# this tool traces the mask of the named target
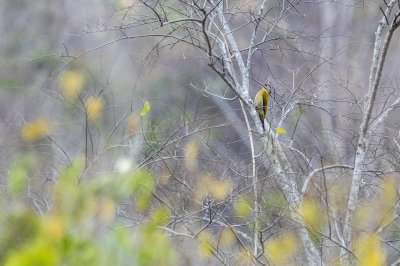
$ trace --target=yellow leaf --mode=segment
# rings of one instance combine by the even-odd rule
[[[196,194],[196,199],[199,200],[203,199],[207,195],[212,197],[217,200],[222,200],[226,198],[231,190],[232,185],[230,181],[219,180],[215,178],[212,174],[208,174],[199,178],[199,181],[197,185]]]
[[[99,220],[103,222],[108,222],[110,221],[114,218],[115,214],[116,204],[114,200],[110,198],[107,197],[100,200],[99,199],[98,206],[97,205]]]
[[[142,108],[140,112],[140,116],[142,116],[142,117],[146,115],[149,112],[151,108],[150,103],[147,101],[145,101]]]
[[[70,70],[68,71],[64,71],[60,78],[60,85],[62,92],[63,96],[69,101],[73,101],[77,98],[83,87],[85,82],[85,77],[82,71],[74,70]]]
[[[251,253],[249,251],[242,248],[240,248],[240,249],[236,256],[237,264],[238,265],[255,265],[254,260]]]
[[[87,115],[90,120],[94,120],[100,117],[104,106],[104,103],[101,97],[96,97],[92,96],[88,98],[86,102],[86,107]]]
[[[228,247],[233,245],[235,241],[236,238],[234,233],[233,233],[231,229],[225,228],[224,228],[221,233],[220,237],[220,241],[221,245]]]
[[[381,189],[380,196],[380,200],[382,204],[383,205],[390,206],[390,207],[394,206],[398,198],[397,184],[393,178],[385,178],[380,187]]]
[[[324,219],[324,215],[318,203],[313,200],[309,198],[305,198],[307,199],[304,199],[299,208],[299,212],[303,219],[307,227],[314,230],[319,230],[322,225],[323,225]]]
[[[196,170],[198,163],[197,159],[199,151],[199,144],[197,140],[193,139],[187,143],[185,147],[185,151],[184,160],[186,169],[192,171]]]
[[[196,187],[195,194],[196,200],[201,200],[206,196],[207,196],[210,191],[209,192],[209,187],[210,189],[211,185],[215,179],[210,172],[207,175],[199,177],[198,180],[197,189]]]
[[[39,118],[37,119],[32,121],[27,124],[22,128],[21,132],[21,136],[24,141],[28,142],[32,142],[36,140],[40,139],[44,137],[49,133],[51,126],[50,122],[48,119],[44,118]]]
[[[151,198],[151,194],[142,194],[138,196],[137,195],[136,201],[136,205],[139,209],[143,211],[147,209],[149,205]]]
[[[354,246],[356,255],[358,259],[357,266],[366,266],[385,265],[386,257],[385,253],[382,247],[381,242],[378,236],[374,234],[372,235],[363,234],[356,240]]]
[[[346,181],[340,180],[335,180],[334,183],[329,185],[329,190],[328,194],[330,198],[329,199],[330,203],[331,201],[332,209],[335,211],[339,211],[344,208],[347,203],[346,199],[346,195],[347,191],[342,188],[347,187],[347,185]]]
[[[389,178],[385,178],[380,185],[380,189],[379,193],[376,198],[369,200],[367,204],[361,204],[357,208],[355,212],[353,222],[353,226],[361,229],[362,230],[375,230],[372,228],[378,228],[387,226],[390,223],[392,223],[395,213],[394,209],[398,198],[397,184],[394,179]]]
[[[268,240],[266,244],[265,250],[265,254],[267,255],[271,262],[278,265],[282,265],[284,264],[295,255],[298,247],[298,241],[296,235],[293,233],[286,233],[278,237]]]
[[[202,257],[207,258],[208,258],[212,255],[213,251],[212,238],[211,234],[206,231],[202,231],[198,236],[198,245],[199,253]]]
[[[161,168],[159,173],[159,179],[161,184],[167,184],[168,182],[172,176],[172,174],[170,170],[169,170],[167,166],[163,165],[159,168]]]
[[[248,216],[250,214],[251,210],[250,204],[249,204],[247,200],[241,197],[236,200],[234,204],[234,209],[236,213],[239,217],[244,218]]]
[[[226,198],[230,191],[232,186],[230,181],[223,181],[215,180],[212,184],[210,188],[210,191],[213,197],[218,200],[222,200]]]
[[[356,228],[363,228],[371,223],[376,218],[380,219],[380,217],[372,216],[371,215],[372,212],[376,212],[379,213],[379,211],[375,208],[379,207],[375,204],[371,204],[373,205],[362,205],[358,206],[354,213],[353,223],[352,226]]]
[[[133,0],[120,0],[120,4],[121,4],[123,8],[128,8],[132,6],[133,4]]]
[[[276,130],[276,132],[280,134],[285,134],[286,132],[286,130],[282,128],[278,127],[274,129]]]
[[[140,125],[140,121],[138,116],[136,115],[138,114],[131,114],[128,119],[128,131],[131,135],[132,134],[136,133]]]
[[[61,240],[64,235],[65,229],[65,225],[64,221],[62,217],[58,215],[52,215],[45,217],[42,226],[44,235],[45,235],[47,239],[51,240],[53,242],[57,242]]]

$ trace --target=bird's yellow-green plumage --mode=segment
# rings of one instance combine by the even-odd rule
[[[254,104],[258,115],[260,119],[264,130],[265,130],[264,123],[265,118],[266,116],[268,103],[269,97],[269,91],[265,88],[264,87],[259,91],[258,91],[255,97]]]

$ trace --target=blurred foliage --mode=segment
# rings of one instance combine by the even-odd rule
[[[287,210],[289,206],[288,205],[286,200],[283,194],[278,192],[270,191],[272,192],[268,192],[266,196],[266,202],[265,207],[266,211],[270,211],[283,212]]]
[[[240,249],[237,255],[236,256],[237,265],[250,265],[254,264],[254,261],[251,253],[246,249],[242,249],[244,248]]]
[[[221,245],[224,246],[228,247],[233,246],[234,242],[235,244],[236,237],[232,230],[227,228],[224,228],[221,233],[220,238],[219,240]]]
[[[41,70],[44,69],[44,70],[51,69],[49,70],[53,69],[58,66],[59,62],[57,57],[52,55],[49,55],[49,51],[38,49],[35,51],[34,51],[32,55],[36,68]]]
[[[324,214],[321,207],[316,201],[311,198],[305,198],[302,202],[299,208],[299,212],[306,225],[310,230],[314,230],[316,231],[320,230],[320,229],[324,223],[325,219],[324,218]]]
[[[251,212],[251,206],[248,199],[244,197],[239,197],[234,203],[234,209],[237,215],[242,218],[246,218]]]
[[[211,234],[208,232],[204,230],[199,234],[197,238],[199,253],[201,257],[207,258],[211,257],[213,253],[213,244],[214,240]]]
[[[67,70],[62,73],[60,77],[60,85],[62,92],[62,93],[66,100],[73,102],[78,97],[80,93],[83,88],[85,81],[85,77],[82,71],[76,70]]]
[[[366,266],[385,265],[385,253],[383,249],[378,235],[374,234],[370,235],[366,234],[362,234],[357,240],[354,245],[356,255],[359,259],[356,265],[362,266]]]
[[[199,177],[199,179],[196,191],[196,198],[199,200],[204,198],[208,196],[217,200],[223,200],[228,196],[231,191],[232,185],[230,181],[224,180],[219,180],[213,175],[209,173],[209,174]]]
[[[184,161],[186,169],[190,171],[194,171],[197,170],[198,164],[198,157],[200,149],[200,146],[197,140],[198,139],[191,139],[185,146],[185,159]]]
[[[212,127],[218,122],[228,122],[225,113],[237,111],[232,101],[229,108],[217,106],[219,101],[206,96],[203,86],[218,95],[226,95],[226,84],[202,67],[197,55],[180,46],[177,54],[170,50],[166,54],[150,56],[136,86],[134,70],[142,62],[143,52],[153,45],[152,41],[137,42],[132,46],[122,42],[113,49],[107,45],[90,53],[80,67],[76,66],[63,70],[57,79],[53,74],[68,62],[69,57],[90,50],[97,42],[106,43],[111,36],[103,33],[110,20],[101,25],[90,21],[100,21],[111,5],[115,10],[132,6],[137,2],[130,0],[115,0],[97,3],[69,1],[37,1],[34,6],[28,0],[6,0],[0,9],[2,22],[8,27],[0,27],[4,37],[1,55],[0,86],[2,90],[2,110],[6,134],[3,139],[4,149],[16,150],[9,128],[22,122],[10,118],[28,118],[20,133],[15,135],[23,148],[40,148],[54,160],[48,163],[52,168],[59,169],[61,159],[51,150],[56,144],[69,156],[83,151],[82,132],[88,129],[80,123],[78,111],[86,111],[87,119],[105,122],[89,128],[92,154],[88,157],[97,163],[90,170],[90,177],[84,168],[84,159],[78,158],[48,183],[46,169],[37,170],[41,163],[35,155],[26,154],[9,163],[13,156],[2,156],[2,169],[8,169],[2,184],[0,226],[0,265],[175,265],[176,256],[171,243],[179,245],[181,240],[172,242],[159,228],[165,226],[194,238],[201,256],[209,259],[220,251],[228,258],[236,258],[238,265],[255,264],[250,241],[245,240],[244,234],[251,237],[255,230],[263,230],[264,252],[267,264],[291,264],[301,244],[290,214],[292,206],[273,182],[260,183],[260,220],[255,222],[253,206],[254,199],[247,191],[249,181],[240,174],[249,157],[242,136],[230,126],[218,129]],[[395,225],[394,208],[398,200],[397,182],[390,178],[382,180],[378,193],[369,195],[356,210],[353,226],[355,230],[353,249],[360,265],[380,265],[386,262],[384,229],[394,227],[387,235],[398,240],[399,229]],[[347,203],[348,183],[341,181],[328,187],[329,209],[313,196],[301,202],[298,211],[312,239],[325,255],[329,253],[322,244],[322,233],[326,233],[328,221],[341,221]],[[279,134],[290,133],[299,120],[307,126],[307,117],[317,139],[321,134],[321,130],[327,127],[321,112],[314,113],[306,104],[299,103],[289,114],[283,126],[274,129]],[[257,74],[260,78],[278,72],[277,81],[290,80],[292,72],[280,70],[282,66],[306,69],[302,66],[265,53],[269,60],[255,55],[253,67],[269,71]],[[156,174],[158,158],[172,158],[165,164],[158,184],[148,170],[135,171],[129,152],[139,146],[142,130],[146,139],[138,157],[158,157],[146,165]],[[214,213],[212,219],[224,222],[229,228],[210,223],[199,235],[190,235],[198,227],[197,220],[205,211],[196,213],[204,200],[210,200],[210,208]],[[160,1],[178,9],[168,8],[162,11],[166,20],[171,21],[185,18],[177,0]],[[151,207],[153,195],[157,188],[172,203],[173,211],[168,207]],[[32,188],[43,180],[33,180],[34,174],[46,177],[46,184],[51,183],[50,193],[40,191],[40,195],[34,194]],[[279,20],[275,34],[290,37],[291,21]],[[125,207],[127,199],[135,203],[129,205],[127,213],[135,212],[134,223],[124,224],[129,219],[118,212]],[[96,174],[113,165],[114,158],[121,154],[125,157],[114,164],[116,173],[108,175]],[[315,140],[300,131],[300,125],[291,138],[298,141],[305,135],[307,140]],[[306,18],[316,19],[314,25],[321,25],[318,16],[323,13],[311,7],[312,15]],[[201,135],[208,126],[205,146],[194,133],[198,130]],[[229,5],[251,5],[257,2],[234,0]],[[52,138],[51,145],[36,145],[50,134]],[[69,103],[59,109],[59,95],[58,91]],[[139,142],[123,142],[130,133],[138,138]],[[238,31],[235,35],[243,46],[247,37]],[[35,196],[44,197],[45,205],[36,206]],[[113,150],[102,150],[103,138]],[[165,65],[164,56],[179,62]],[[344,128],[354,130],[357,123],[347,123]],[[274,17],[265,16],[266,23],[275,23]],[[172,26],[173,30],[184,25],[183,21]],[[336,122],[334,129],[339,131],[343,124]],[[216,166],[217,159],[226,160],[221,166]],[[279,86],[283,96],[288,86]],[[41,117],[38,113],[50,113],[49,118]],[[82,35],[82,27],[93,34]],[[218,152],[217,156],[211,155],[210,148]],[[343,108],[345,114],[352,113],[351,109]],[[363,59],[368,51],[360,49]],[[241,122],[229,120],[242,128]],[[276,109],[279,104],[274,98],[273,103]],[[260,175],[264,174],[264,168],[260,167]],[[268,68],[261,63],[268,61]],[[280,2],[274,1],[268,5],[274,5]],[[76,105],[79,96],[82,101]]]
[[[24,125],[21,131],[21,136],[24,141],[28,142],[32,142],[42,138],[46,136],[49,132],[51,128],[51,124],[49,120],[48,119],[43,117],[40,117]]]
[[[310,236],[315,245],[319,246],[322,244],[323,238],[320,233],[323,226],[326,222],[326,216],[324,213],[322,208],[318,202],[312,198],[306,196],[301,203],[298,210],[306,226],[309,231]]]
[[[127,126],[128,130],[129,133],[132,134],[136,133],[139,129],[141,123],[138,115],[134,114],[131,114],[128,118]]]
[[[170,209],[163,207],[150,210],[148,208],[155,187],[152,175],[144,170],[132,172],[129,168],[121,173],[108,176],[101,176],[89,179],[84,176],[84,161],[81,157],[75,160],[59,174],[51,189],[51,198],[48,203],[51,208],[45,212],[34,209],[25,199],[28,193],[26,184],[29,180],[30,169],[35,161],[35,156],[21,156],[9,170],[9,183],[6,195],[13,199],[11,205],[4,198],[1,203],[2,211],[0,226],[0,265],[17,266],[39,265],[43,266],[66,265],[172,265],[175,259],[175,253],[169,242],[169,237],[158,227],[168,222],[171,216]],[[116,212],[119,202],[130,197],[134,197],[137,207],[142,210],[152,213],[140,226],[134,228],[123,226],[119,220]]]
[[[104,102],[102,98],[97,96],[90,96],[87,100],[85,105],[86,107],[87,115],[89,120],[95,120],[101,117],[102,112],[104,107]]]
[[[8,188],[9,193],[13,196],[17,196],[17,197],[21,195],[25,189],[28,183],[28,176],[32,167],[36,162],[36,157],[32,153],[28,153],[24,155],[19,157],[10,168],[8,174]]]
[[[270,261],[275,265],[282,265],[287,263],[287,261],[294,257],[298,248],[298,243],[297,236],[293,232],[289,232],[281,235],[279,237],[273,238],[267,241],[265,248],[265,253]]]

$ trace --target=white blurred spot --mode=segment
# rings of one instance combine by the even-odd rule
[[[114,170],[121,174],[123,174],[129,172],[131,169],[132,171],[132,163],[130,159],[126,158],[119,158],[115,163]]]

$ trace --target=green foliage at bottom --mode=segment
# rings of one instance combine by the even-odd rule
[[[26,186],[20,185],[12,185],[15,180],[30,180],[28,175],[33,164],[25,163],[16,163],[12,169],[8,189],[1,195],[0,208],[0,265],[11,266],[38,266],[71,265],[77,266],[98,265],[174,265],[175,253],[168,236],[159,227],[169,221],[170,215],[169,209],[163,208],[152,210],[148,209],[155,186],[152,175],[146,171],[139,171],[123,174],[85,178],[82,174],[84,170],[82,159],[78,159],[61,172],[57,180],[52,186],[49,192],[51,196],[46,203],[52,208],[44,214],[40,214],[38,209],[33,208],[27,197],[28,192]],[[118,203],[123,200],[130,200],[136,204],[131,207],[147,213],[154,213],[137,226],[126,226],[121,218],[116,215]]]

